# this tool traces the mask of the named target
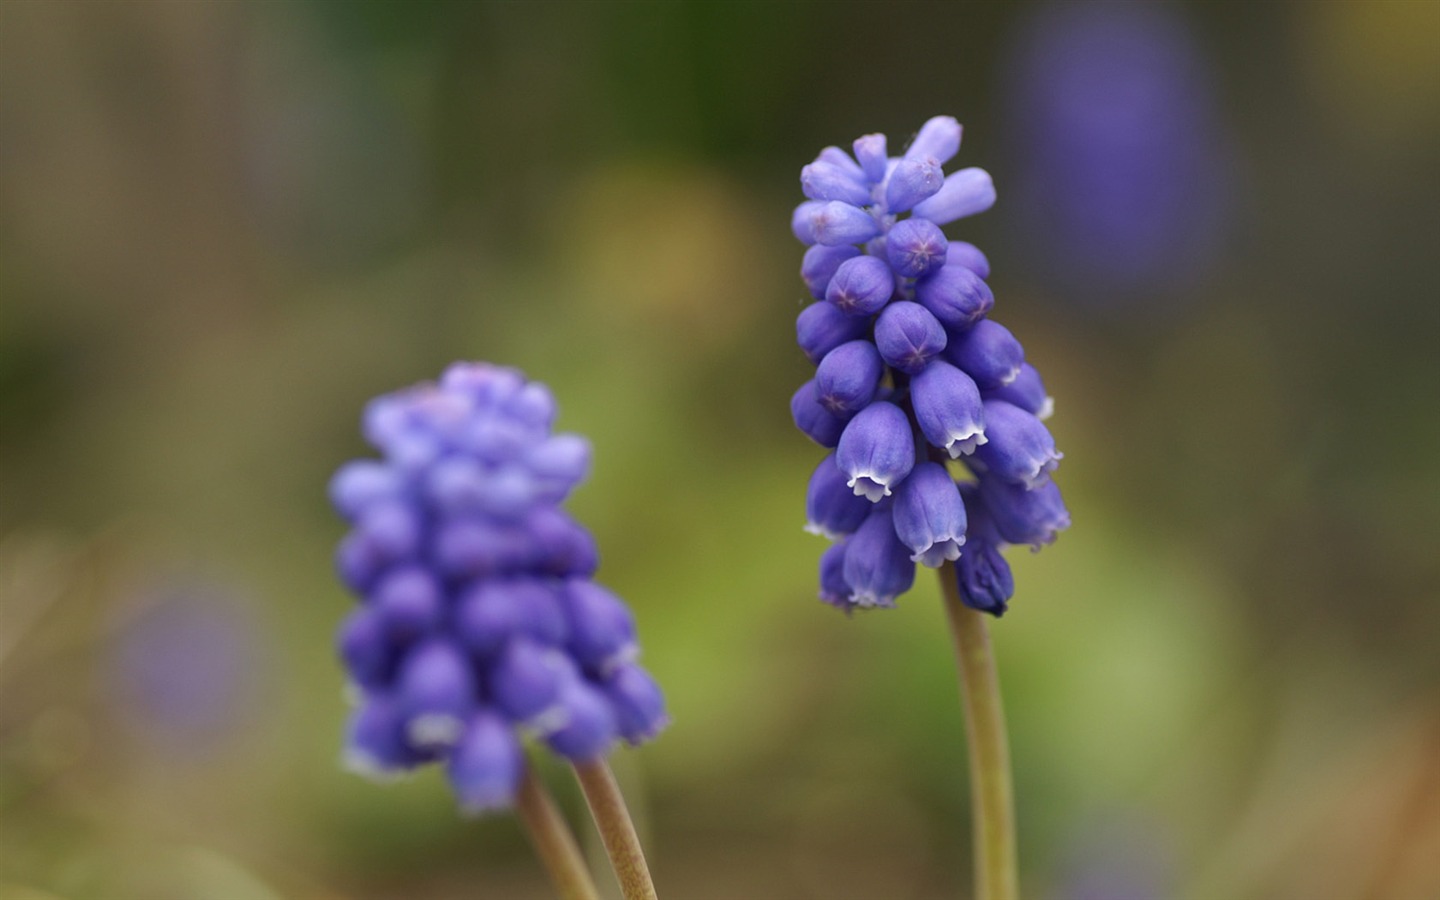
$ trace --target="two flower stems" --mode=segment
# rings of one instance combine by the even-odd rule
[[[1017,849],[1012,780],[1006,728],[995,659],[983,614],[965,605],[959,596],[958,573],[953,563],[946,563],[939,571],[947,617],[960,674],[960,688],[968,738],[976,887],[975,900],[1019,900]]]
[[[626,900],[658,900],[637,835],[617,783],[604,758],[575,765],[575,771]],[[517,809],[536,851],[563,900],[600,900],[600,896],[574,837],[554,801],[528,766],[517,799]]]
[[[995,658],[983,614],[966,606],[960,598],[956,569],[948,562],[940,571],[944,603],[959,670],[962,701],[968,737],[977,900],[1019,900],[1013,789],[1007,735]],[[616,780],[604,759],[574,765],[575,772],[626,900],[658,900],[635,829]],[[598,900],[599,896],[580,852],[557,807],[528,769],[516,804],[536,849],[564,900]]]

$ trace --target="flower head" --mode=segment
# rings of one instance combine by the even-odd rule
[[[347,738],[346,757],[352,768],[375,775],[393,775],[427,762],[443,762],[460,806],[475,813],[511,805],[523,771],[522,734],[532,734],[572,762],[604,756],[619,738],[635,744],[653,737],[667,722],[661,691],[639,665],[634,619],[622,601],[591,579],[598,563],[594,540],[558,506],[589,471],[589,444],[577,435],[551,433],[556,407],[549,390],[510,368],[457,362],[439,380],[378,398],[366,410],[363,429],[383,457],[344,465],[330,482],[331,501],[352,527],[336,554],[340,577],[364,601],[341,625],[337,648],[360,699]]]
[[[853,142],[854,157],[837,147],[826,148],[800,175],[805,197],[792,216],[792,231],[808,248],[800,275],[817,302],[802,310],[797,321],[797,341],[818,371],[794,396],[791,407],[797,426],[820,445],[834,450],[813,474],[807,494],[808,530],[836,541],[820,562],[820,599],[843,610],[891,606],[913,583],[916,563],[934,567],[954,562],[962,599],[976,609],[1000,615],[1013,593],[1013,580],[999,549],[1006,543],[1048,544],[1070,521],[1051,477],[1061,457],[1044,423],[1054,405],[1015,335],[988,317],[994,306],[989,261],[974,245],[949,239],[940,226],[988,209],[997,197],[989,174],[971,167],[944,176],[942,167],[960,151],[961,127],[952,117],[937,117],[927,121],[906,150],[892,157],[885,135],[869,134]],[[949,467],[963,464],[977,480],[958,482]]]

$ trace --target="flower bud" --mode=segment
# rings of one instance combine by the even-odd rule
[[[888,165],[887,152],[887,140],[884,134],[877,133],[863,136],[854,141],[853,146],[855,157],[858,161],[866,178],[873,183],[879,183],[884,179]]]
[[[392,570],[380,579],[369,596],[371,606],[390,634],[399,640],[410,641],[435,628],[441,623],[444,613],[443,586],[425,569],[415,565],[409,565]]]
[[[916,283],[915,290],[916,300],[936,317],[944,327],[953,332],[968,330],[986,316],[994,306],[994,296],[989,287],[976,272],[964,266],[948,263]]]
[[[883,371],[883,363],[875,345],[865,340],[854,340],[841,345],[832,350],[822,359],[817,368],[815,380],[818,400],[830,412],[838,416],[855,413],[869,404],[876,394]]]
[[[1062,456],[1055,448],[1054,441],[1048,430],[1034,415],[1003,400],[984,401],[987,443],[975,450],[974,460],[979,469],[1001,479],[1033,489],[1048,480]]]
[[[368,507],[380,502],[400,500],[404,490],[403,478],[386,464],[371,460],[356,460],[343,465],[331,479],[329,486],[329,496],[333,506],[348,520],[354,522]]]
[[[896,273],[903,277],[922,277],[929,272],[943,266],[946,258],[947,240],[938,226],[925,218],[913,217],[895,224],[887,236],[886,251],[887,260]]]
[[[901,371],[912,375],[921,371],[927,363],[946,347],[947,337],[944,327],[928,310],[919,304],[908,301],[898,301],[886,307],[880,314],[876,322],[874,332],[875,345],[884,362]]]
[[[823,459],[812,474],[807,491],[806,507],[807,519],[805,531],[832,539],[854,532],[868,515],[872,507],[867,500],[856,495],[847,485],[847,475],[836,463],[835,454],[831,453]]]
[[[991,176],[985,170],[977,168],[966,168],[950,174],[937,193],[916,205],[913,214],[941,225],[988,210],[995,203],[996,193]]]
[[[633,660],[638,652],[633,618],[627,607],[608,590],[588,580],[572,579],[564,587],[560,595],[569,626],[569,646],[576,661],[589,670],[602,673],[621,663]]]
[[[873,256],[863,255],[846,260],[838,267],[825,292],[825,299],[849,316],[868,316],[880,311],[891,298],[895,287],[894,275],[883,260]]]
[[[797,427],[814,441],[822,446],[832,448],[837,445],[849,417],[839,417],[827,410],[819,401],[815,380],[811,379],[801,386],[792,397],[791,404],[792,417]]]
[[[403,716],[397,703],[391,699],[380,695],[368,696],[349,719],[344,752],[344,766],[350,771],[377,780],[392,778],[424,762],[429,758],[427,754],[412,747],[405,737]]]
[[[433,638],[410,649],[401,661],[396,686],[396,697],[406,718],[406,738],[416,748],[439,748],[451,746],[458,740],[463,723],[472,706],[476,685],[468,661],[455,643],[442,638]]]
[[[847,342],[861,338],[868,332],[869,322],[865,318],[847,315],[836,306],[829,303],[814,303],[802,310],[796,321],[797,343],[811,361],[817,364],[835,348]]]
[[[890,173],[885,188],[886,209],[891,214],[899,214],[909,211],[917,204],[938,192],[945,181],[939,162],[929,157],[911,158],[907,157],[898,163]]]
[[[860,244],[881,234],[881,224],[869,213],[851,204],[836,200],[827,203],[812,219],[812,231],[819,245],[829,246]]]
[[[669,722],[663,694],[654,680],[641,667],[631,664],[623,664],[614,670],[601,686],[611,702],[620,736],[630,745],[638,745],[655,737]]]
[[[1006,327],[988,319],[978,322],[969,330],[953,334],[945,352],[947,359],[971,376],[981,389],[990,389],[1007,384],[1016,378],[1024,361],[1024,350]]]
[[[910,425],[903,411],[892,403],[880,401],[869,405],[852,419],[842,434],[836,452],[837,463],[847,476],[847,483],[858,496],[862,495],[873,502],[892,493],[892,486],[904,479],[914,465],[915,451]]]
[[[830,282],[841,264],[846,261],[859,255],[859,250],[850,245],[834,246],[815,245],[809,248],[802,259],[801,276],[807,287],[816,299],[824,299]]]
[[[859,607],[893,607],[895,598],[913,586],[916,565],[911,561],[909,551],[896,535],[889,506],[881,506],[873,511],[857,532],[847,542],[842,573],[851,590],[850,602]]]
[[[1027,544],[1037,551],[1044,544],[1053,543],[1059,532],[1070,526],[1070,518],[1057,487],[1053,481],[1047,481],[1032,490],[991,477],[982,477],[979,482],[980,496],[993,517],[998,532],[1006,542],[1019,545]]]
[[[936,359],[911,379],[911,401],[920,430],[930,445],[946,451],[952,459],[972,454],[976,447],[986,442],[984,411],[979,391],[971,377],[945,361]]]
[[[1002,400],[1012,404],[1034,415],[1043,422],[1053,414],[1054,400],[1047,394],[1038,371],[1034,366],[1025,363],[1013,382],[983,392],[982,396],[987,400]]]
[[[966,511],[957,486],[944,466],[932,461],[919,464],[898,488],[892,510],[895,531],[900,540],[912,551],[911,559],[933,569],[958,558],[966,541]]]
[[[387,686],[393,677],[396,658],[395,646],[380,616],[371,607],[362,607],[353,611],[346,619],[340,630],[337,641],[339,654],[354,682],[366,690],[379,690]]]
[[[463,734],[447,762],[447,777],[462,809],[472,815],[508,808],[513,804],[524,774],[524,756],[522,747],[509,725],[494,710],[482,709],[472,714],[465,725]]]
[[[932,158],[941,165],[953,158],[958,151],[961,143],[962,129],[957,120],[948,116],[936,116],[928,120],[921,128],[905,152],[904,158],[910,160]]]
[[[546,744],[555,752],[576,763],[593,761],[608,752],[616,739],[618,728],[615,712],[607,697],[583,679],[577,679],[568,683],[560,698],[560,705],[565,715],[565,725],[545,737]]]
[[[851,598],[853,591],[844,576],[844,563],[848,541],[842,540],[831,545],[821,556],[819,566],[819,599],[828,604],[849,614],[853,612],[855,605]]]
[[[947,247],[946,265],[959,265],[970,269],[983,279],[988,279],[990,275],[990,265],[988,259],[982,251],[974,245],[964,241],[950,241]]]
[[[509,720],[529,727],[540,733],[548,733],[564,726],[564,713],[560,703],[561,693],[568,684],[581,676],[563,653],[523,637],[515,637],[508,641],[489,669],[487,684],[495,705]]]
[[[801,186],[806,198],[817,201],[836,201],[858,207],[872,203],[869,187],[859,170],[851,171],[829,162],[817,161],[804,167],[801,172]]]

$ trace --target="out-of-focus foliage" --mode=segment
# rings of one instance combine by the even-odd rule
[[[804,5],[760,3],[0,3],[0,814],[0,895],[28,900],[545,897],[549,888],[513,820],[459,821],[436,777],[378,788],[339,770],[342,682],[329,637],[349,603],[328,565],[341,529],[322,493],[335,465],[361,453],[361,403],[464,357],[516,364],[553,387],[565,428],[593,438],[596,469],[571,506],[600,540],[603,578],[629,600],[676,723],[657,744],[616,759],[646,829],[661,892],[679,898],[934,898],[964,895],[969,851],[963,732],[935,585],[918,585],[897,611],[845,620],[813,599],[818,542],[801,532],[803,486],[815,453],[788,421],[787,398],[808,367],[791,339],[804,292],[788,227],[798,168],[827,142],[954,113],[967,129],[958,163],[992,171],[1000,203],[955,233],[991,254],[998,305],[1047,375],[1074,527],[1040,556],[1016,555],[1021,593],[995,631],[1013,733],[1027,895],[1048,898],[1427,898],[1440,894],[1440,568],[1440,279],[1434,259],[1440,198],[1440,8],[1428,3],[1174,4],[1162,15],[1203,76],[1228,211],[1200,265],[1117,307],[1059,276],[1024,222],[1039,210],[1012,88],[1053,8],[1037,4]],[[545,769],[576,823],[583,819],[565,772]]]

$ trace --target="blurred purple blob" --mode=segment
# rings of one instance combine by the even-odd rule
[[[1056,900],[1163,900],[1175,896],[1172,852],[1167,840],[1168,832],[1163,823],[1134,812],[1101,817],[1078,823],[1061,868]]]
[[[201,582],[178,582],[149,590],[142,598],[141,612],[120,624],[111,640],[102,676],[110,701],[110,713],[132,733],[156,749],[173,756],[202,755],[211,752],[252,724],[259,707],[265,666],[262,631],[241,597],[222,587]]]
[[[1219,114],[1214,74],[1182,11],[1162,4],[1120,3],[1081,4],[1053,3],[1040,9],[1022,30],[1012,50],[1005,75],[1012,172],[1004,181],[1024,270],[1036,273],[1059,291],[1093,305],[1127,309],[1156,301],[1155,293],[1173,294],[1203,276],[1217,260],[1230,216],[1231,162],[1229,137]]]

